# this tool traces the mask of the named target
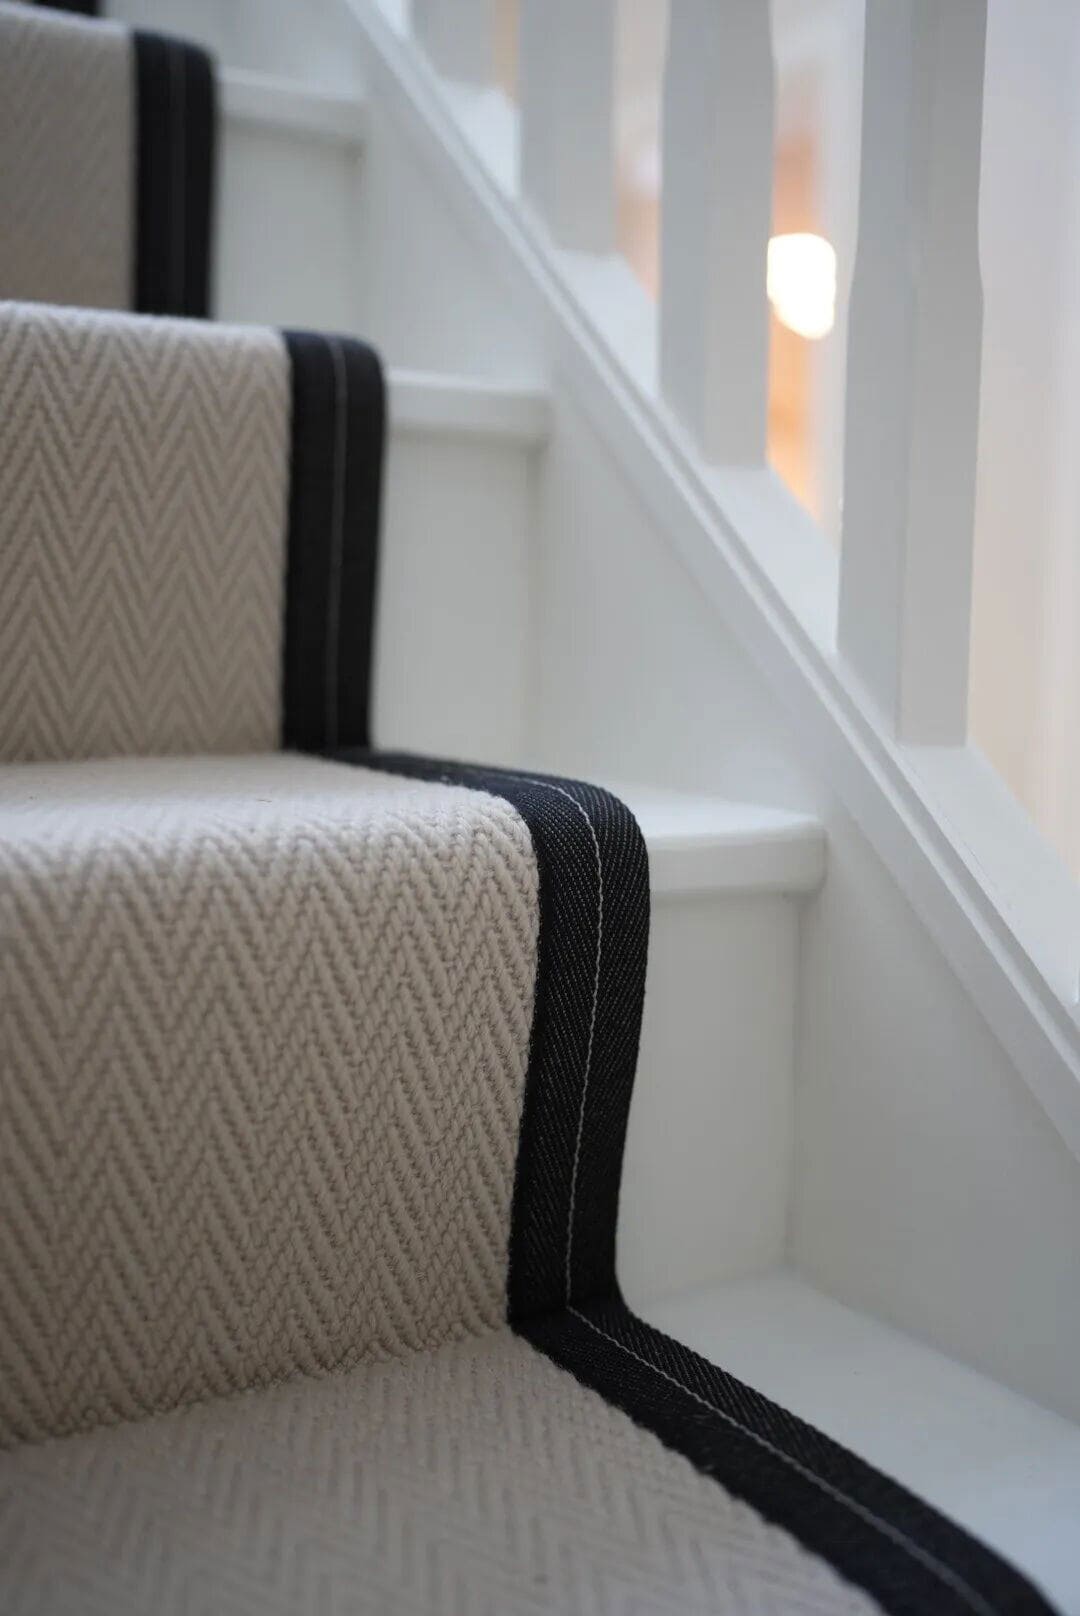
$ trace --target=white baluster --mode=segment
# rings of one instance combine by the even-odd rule
[[[663,169],[661,246],[660,373],[662,395],[709,460],[735,464],[760,464],[765,458],[769,333],[766,294],[766,260],[772,208],[774,70],[768,0],[672,0],[664,84],[662,130]]]
[[[494,0],[413,0],[412,18],[414,31],[434,66],[448,78],[469,84],[486,85],[494,82]]]
[[[520,29],[521,187],[524,199],[547,226],[554,240],[563,247],[599,252],[613,251],[615,232],[613,95],[614,91],[614,0],[522,0]]]
[[[839,632],[839,648],[903,740],[928,743],[960,743],[965,737],[982,310],[978,249],[978,201],[987,0],[867,0],[859,234],[850,306]]]

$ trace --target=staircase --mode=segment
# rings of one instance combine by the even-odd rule
[[[891,1060],[907,1074],[921,1029],[902,1024],[867,1093],[846,1089],[858,1042],[882,1034],[880,984],[859,1027],[850,995],[882,965],[850,917],[864,899],[878,928],[894,915],[899,1024],[923,1001],[929,954],[845,808],[809,776],[786,717],[666,550],[559,346],[483,248],[484,210],[444,174],[394,77],[394,40],[373,7],[318,6],[299,30],[289,9],[131,4],[112,13],[137,25],[192,30],[221,57],[214,312],[221,321],[326,330],[377,342],[386,360],[387,429],[371,703],[373,735],[410,755],[371,753],[367,733],[290,742],[320,757],[282,753],[274,731],[162,739],[153,726],[176,698],[143,688],[138,744],[7,746],[0,811],[17,924],[18,1028],[82,983],[56,1044],[15,1044],[12,1142],[18,1350],[0,1465],[5,1607],[15,1609],[220,1609],[226,1588],[239,1609],[329,1609],[1045,1609],[1027,1582],[867,1466],[878,1465],[1011,1560],[1063,1609],[1080,1609],[1080,1562],[1069,1540],[1080,1492],[1069,1308],[1051,1329],[1054,1274],[1071,1276],[1067,1218],[1041,1268],[1013,1285],[1010,1268],[1077,1195],[1038,1119],[1025,1118],[1015,1160],[1025,1179],[1050,1162],[1042,1198],[1004,1252],[1007,1287],[977,1274],[955,1300],[924,1242],[881,1268],[916,1190],[951,1260],[985,1237],[955,1212],[925,1151],[890,1181],[889,1142],[926,1132],[927,1091],[886,1099]],[[652,912],[640,1048],[617,1214],[618,1297],[610,1264],[618,1164],[571,1155],[570,1249],[578,1168],[587,1277],[554,1296],[521,1295],[554,1259],[521,1234],[522,1153],[548,1146],[520,1109],[537,1082],[533,998],[575,967],[543,960],[545,884],[580,868],[582,822],[601,833],[603,902],[633,915],[635,873],[621,859],[624,803],[644,838]],[[989,1041],[960,988],[935,976],[932,1050]],[[797,1461],[856,1501],[856,1531],[776,1480]],[[221,491],[250,500],[248,455],[218,435]],[[637,338],[638,306],[607,261],[573,268],[603,279]],[[236,666],[290,667],[286,646],[238,639]],[[1000,1325],[1025,1287],[1043,1339],[1034,1346]],[[500,108],[454,85],[466,134],[486,129]],[[288,504],[290,456],[279,427],[266,501]],[[93,327],[103,367],[136,324],[117,315]],[[361,1076],[368,1113],[342,1100],[342,1066]],[[674,1413],[639,1385],[643,1369],[683,1400]],[[988,1198],[986,1170],[960,1162],[976,1209]],[[632,980],[634,927],[615,925],[616,947]],[[587,953],[585,922],[568,898],[562,924]],[[381,463],[379,446],[357,441],[349,465]],[[753,1487],[747,1454],[779,1450]],[[498,759],[497,771],[415,759]],[[10,344],[36,317],[5,313]],[[937,1097],[944,1141],[956,1102]],[[247,723],[252,701],[221,684]],[[54,1208],[41,1249],[36,1211]]]

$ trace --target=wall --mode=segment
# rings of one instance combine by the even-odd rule
[[[878,1315],[1064,1413],[1080,1418],[1080,1169],[857,827],[832,799],[822,761],[804,749],[779,706],[616,473],[601,440],[570,402],[560,396],[540,493],[537,684],[533,694],[535,732],[542,757],[550,765],[701,789],[820,812],[830,835],[825,890],[804,908],[799,947],[800,1003],[795,1042],[795,1135],[788,1254],[810,1279],[841,1300]],[[700,1112],[723,1158],[740,1113],[714,1102],[730,1095],[726,1050],[717,1042],[715,1092]],[[721,1189],[716,1196],[717,1242],[724,1245],[732,1211]],[[786,1149],[781,1127],[774,1149]]]
[[[791,1235],[792,1256],[809,1277],[842,1300],[871,1311],[1076,1419],[1080,1409],[1080,1168],[928,939],[904,898],[846,815],[834,807],[826,809],[830,851],[827,885],[803,912],[796,1096],[796,1153]]]

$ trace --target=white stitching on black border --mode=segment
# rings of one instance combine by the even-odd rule
[[[979,1616],[998,1616],[996,1609],[949,1567],[922,1548],[899,1529],[841,1490],[761,1435],[684,1384],[673,1375],[603,1329],[577,1308],[568,1305],[568,1311],[595,1333],[659,1376],[780,1460],[833,1499],[883,1534],[954,1591]]]
[[[585,1065],[582,1082],[569,1197],[564,1269],[566,1300],[568,1308],[572,1293],[571,1276],[577,1181],[586,1105],[591,1072],[603,946],[603,865],[599,841],[592,820],[583,805],[563,786],[556,783],[501,768],[497,773],[505,778],[557,792],[571,803],[585,820],[591,836],[596,857],[598,888],[597,938],[592,1001]],[[485,770],[469,765],[459,765],[460,771],[483,774]]]

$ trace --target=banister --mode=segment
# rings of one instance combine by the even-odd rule
[[[859,232],[849,314],[843,522],[838,647],[899,739],[927,743],[962,742],[965,736],[982,313],[977,224],[987,0],[867,0]]]
[[[761,464],[765,458],[769,332],[766,296],[766,255],[771,219],[774,130],[774,71],[769,8],[762,0],[672,0],[663,93],[661,231],[660,370],[662,397],[690,433],[706,459],[714,463]]]

